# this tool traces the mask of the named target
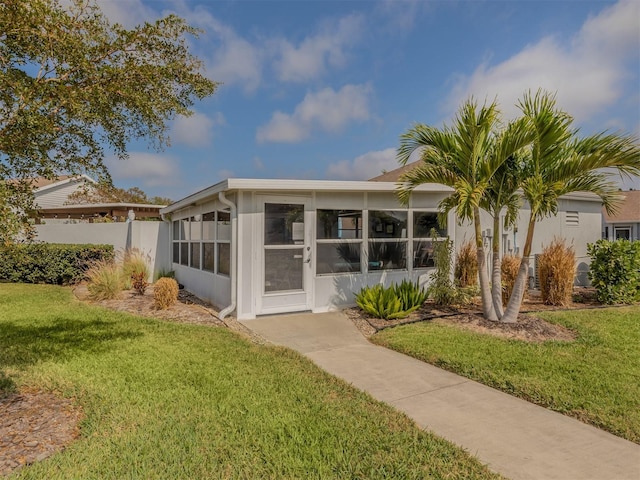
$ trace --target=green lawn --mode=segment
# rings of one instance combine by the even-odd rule
[[[147,479],[208,478],[496,478],[480,463],[452,444],[420,430],[405,416],[321,371],[305,358],[287,349],[254,345],[226,329],[178,324],[136,317],[85,305],[73,299],[70,289],[59,287],[0,284],[0,367],[20,385],[54,390],[72,398],[83,407],[86,416],[81,425],[82,436],[64,451],[19,472],[17,478]]]
[[[546,313],[539,315],[547,320],[566,326],[579,334],[575,342],[548,342],[537,344],[514,340],[507,340],[468,331],[460,327],[424,322],[385,330],[373,336],[372,341],[552,409],[577,418],[640,444],[640,306],[632,307]]]

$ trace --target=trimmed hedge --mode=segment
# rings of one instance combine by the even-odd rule
[[[588,253],[591,258],[589,277],[596,290],[597,300],[604,304],[628,304],[640,301],[640,241],[616,240],[617,241],[600,240],[595,243],[588,245]]]
[[[0,246],[0,281],[31,283],[42,283],[62,285],[74,284],[79,282],[84,278],[85,272],[93,262],[104,260],[112,260],[114,256],[114,249],[112,245],[83,245],[34,243],[32,244],[17,244],[5,246]]]

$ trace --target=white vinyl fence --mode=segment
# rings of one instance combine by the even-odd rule
[[[153,277],[160,271],[170,271],[172,266],[170,255],[171,250],[170,235],[170,224],[158,221],[134,221],[125,223],[81,223],[36,225],[37,236],[35,240],[48,243],[77,244],[108,244],[113,245],[116,252],[128,249],[137,249],[149,258],[149,264]]]

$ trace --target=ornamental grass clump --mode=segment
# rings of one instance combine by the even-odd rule
[[[156,308],[161,310],[169,308],[177,302],[179,287],[175,279],[166,277],[162,277],[154,284],[154,304]]]
[[[564,239],[553,238],[555,239],[545,248],[538,258],[538,266],[537,271],[540,286],[542,301],[547,305],[566,306],[571,302],[575,272],[575,253],[573,247],[565,245]]]
[[[507,305],[513,289],[520,265],[522,259],[518,256],[512,255],[505,255],[502,259],[501,264],[502,286],[502,299],[503,305]],[[526,290],[525,295],[526,297]]]
[[[131,289],[133,286],[133,275],[142,276],[146,282],[150,275],[149,266],[149,262],[150,258],[139,250],[137,249],[130,249],[123,252],[122,255],[122,270],[125,283],[125,289]]]
[[[478,283],[478,266],[476,248],[472,241],[468,241],[461,246],[456,256],[454,275],[457,284],[460,288],[475,287]]]
[[[121,268],[114,262],[110,260],[101,260],[96,262],[87,270],[86,275],[88,282],[87,287],[91,298],[97,300],[115,299],[124,287],[124,281]]]

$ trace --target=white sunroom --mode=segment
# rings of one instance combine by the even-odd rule
[[[448,187],[433,184],[421,186],[412,194],[408,206],[400,205],[395,193],[396,184],[392,182],[250,179],[228,179],[185,198],[161,210],[164,217],[172,222],[171,256],[176,278],[192,293],[222,308],[221,316],[234,312],[239,319],[250,319],[262,315],[306,310],[318,312],[354,305],[354,294],[366,285],[397,282],[405,278],[426,282],[433,267],[431,230],[435,228],[439,238],[449,236],[456,248],[473,236],[469,225],[459,225],[451,213],[446,230],[439,228],[437,222],[437,204],[452,191]],[[599,199],[589,195],[574,195],[561,201],[559,216],[542,222],[534,239],[534,254],[556,234],[573,243],[580,262],[586,257],[586,243],[596,241],[600,236],[601,215]],[[483,231],[487,241],[495,233],[502,235],[504,253],[517,252],[524,239],[527,212],[523,210],[520,221],[523,228],[499,232]]]

